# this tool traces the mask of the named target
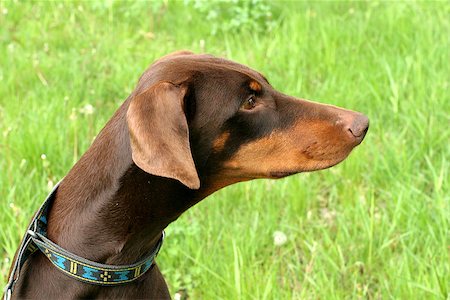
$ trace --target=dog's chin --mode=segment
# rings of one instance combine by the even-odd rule
[[[344,160],[347,156],[346,154],[345,156],[340,158],[341,159],[326,160],[322,160],[312,161],[306,166],[304,166],[296,170],[280,170],[272,171],[268,172],[268,173],[267,177],[273,179],[278,179],[304,172],[310,172],[322,170],[330,168],[338,164]]]
[[[302,172],[300,171],[273,171],[268,174],[268,178],[274,179],[278,179],[293,175]]]

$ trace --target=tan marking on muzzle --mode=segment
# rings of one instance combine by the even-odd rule
[[[345,159],[353,148],[353,145],[348,144],[343,137],[344,133],[340,127],[323,120],[315,120],[311,121],[300,121],[290,128],[281,130],[274,131],[270,135],[243,145],[239,149],[224,165],[229,175],[240,174],[255,178],[266,177],[272,177],[271,173],[313,171],[329,167],[334,165]]]

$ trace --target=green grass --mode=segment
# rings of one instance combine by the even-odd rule
[[[212,35],[210,28],[232,23],[232,16],[207,19],[207,10],[177,2],[150,3],[146,2],[0,2],[0,285],[4,285],[9,265],[33,211],[40,205],[51,186],[67,173],[119,105],[129,94],[143,70],[155,59],[176,49],[188,49],[227,57],[253,67],[266,75],[274,87],[288,94],[341,106],[366,113],[371,118],[371,126],[365,141],[339,166],[321,172],[297,175],[280,181],[261,180],[235,185],[218,192],[187,212],[167,229],[167,240],[157,260],[173,295],[183,288],[192,299],[345,299],[350,298],[391,299],[446,299],[450,294],[449,231],[450,208],[449,177],[450,137],[449,60],[450,4],[446,2],[357,2],[282,2],[268,5],[273,14],[269,33],[264,18],[255,26],[242,16],[236,17],[243,24]],[[289,237],[286,245],[274,246],[273,235],[275,231],[282,231]],[[87,103],[94,107],[94,114],[82,113]]]

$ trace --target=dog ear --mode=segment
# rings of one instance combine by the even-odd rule
[[[132,158],[136,165],[146,172],[155,175],[176,179],[191,189],[196,189],[200,188],[200,182],[192,156],[189,141],[189,131],[186,116],[183,109],[185,96],[188,88],[167,82],[159,82],[133,98],[130,103],[127,113],[127,121],[131,142]]]

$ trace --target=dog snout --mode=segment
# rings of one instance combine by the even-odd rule
[[[347,132],[349,137],[354,140],[357,144],[361,143],[365,136],[368,130],[369,125],[369,121],[368,117],[360,113],[355,113],[352,117],[348,117],[344,119],[344,127],[343,129]]]

